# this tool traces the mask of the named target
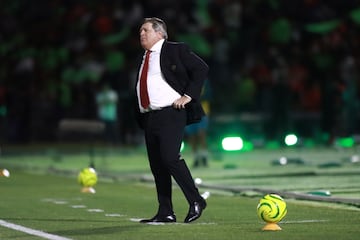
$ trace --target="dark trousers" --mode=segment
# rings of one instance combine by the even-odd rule
[[[155,181],[159,205],[158,214],[173,214],[172,197],[172,176],[183,192],[189,204],[199,200],[201,197],[185,161],[180,156],[180,149],[186,123],[186,114],[185,110],[178,110],[170,107],[159,110],[145,113],[145,120],[144,124],[146,144],[150,167]]]

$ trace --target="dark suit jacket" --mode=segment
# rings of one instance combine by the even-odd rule
[[[160,62],[161,70],[167,83],[182,96],[185,94],[191,97],[192,101],[185,106],[188,113],[188,124],[195,122],[204,115],[204,113],[200,103],[200,96],[204,82],[207,78],[208,71],[209,69],[207,64],[193,52],[190,49],[185,43],[165,41],[161,49]],[[142,122],[140,111],[136,103],[139,125],[142,126],[141,120]],[[195,117],[195,120],[191,120],[192,117]],[[138,99],[136,95],[136,102]]]

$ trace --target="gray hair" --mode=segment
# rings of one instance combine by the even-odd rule
[[[168,39],[167,28],[166,24],[165,23],[162,19],[156,17],[152,17],[150,18],[145,18],[143,22],[143,24],[146,23],[151,23],[153,28],[155,32],[161,32],[163,36],[164,39]]]

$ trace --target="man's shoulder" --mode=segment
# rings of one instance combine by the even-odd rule
[[[165,41],[164,44],[169,45],[179,45],[186,44],[184,42],[170,41]]]
[[[165,41],[164,43],[164,47],[174,48],[178,47],[182,47],[186,46],[186,43],[182,42],[169,41]]]
[[[162,49],[164,53],[164,54],[169,55],[177,55],[183,52],[187,51],[188,47],[186,43],[182,42],[169,41],[165,41]]]

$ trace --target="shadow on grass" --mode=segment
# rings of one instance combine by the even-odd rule
[[[64,236],[81,236],[100,235],[109,235],[119,233],[127,232],[131,229],[136,229],[141,227],[141,224],[135,225],[137,224],[129,225],[125,225],[121,224],[123,225],[114,226],[100,227],[94,228],[94,227],[63,230],[51,232],[49,233]]]

